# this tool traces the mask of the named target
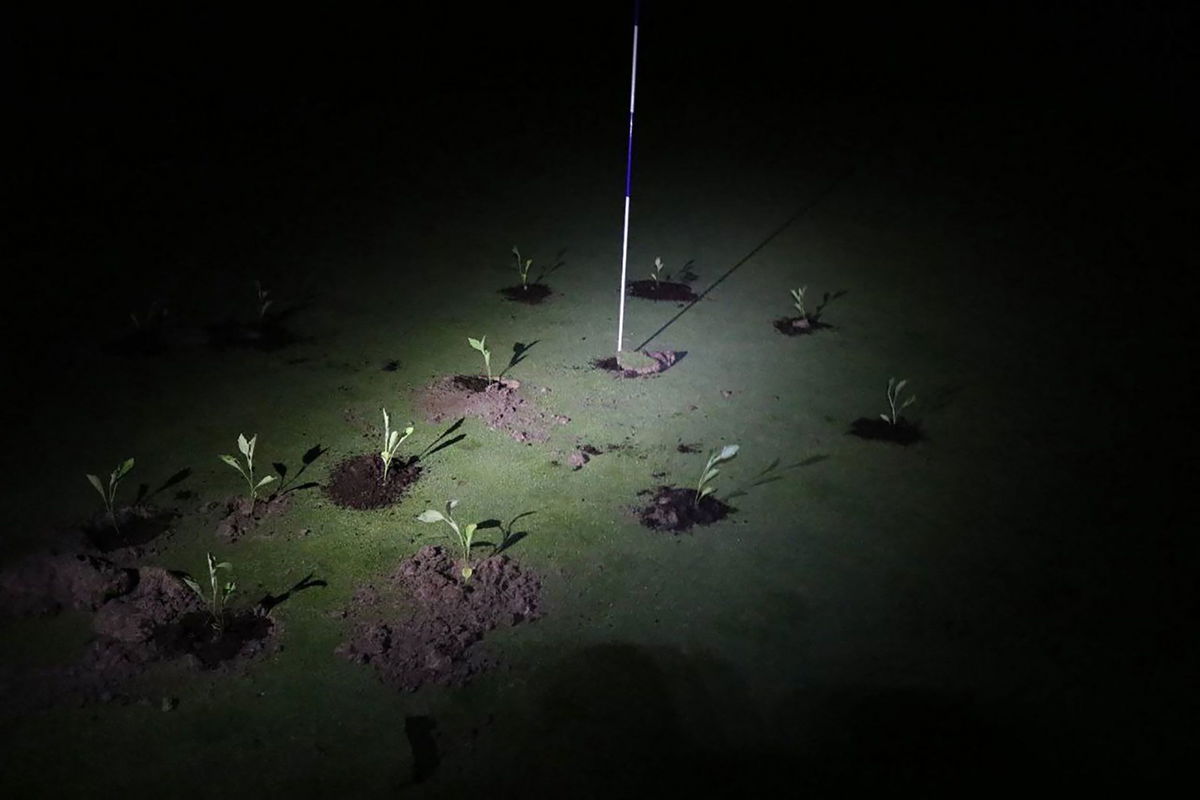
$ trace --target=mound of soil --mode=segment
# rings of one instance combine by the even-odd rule
[[[119,567],[107,559],[85,554],[36,554],[27,557],[0,572],[0,615],[41,615],[57,613],[65,608],[95,610],[112,598],[128,593],[136,583],[138,571]]]
[[[531,305],[539,305],[553,293],[549,286],[541,283],[531,283],[526,286],[518,285],[503,288],[498,292],[511,301]]]
[[[259,526],[263,520],[286,511],[290,506],[290,500],[286,494],[278,494],[265,498],[252,499],[241,495],[229,498],[223,503],[225,514],[217,525],[217,534],[231,542],[236,541]]]
[[[626,369],[621,366],[615,356],[611,356],[593,361],[591,366],[613,373],[618,377],[629,378],[639,378],[658,374],[665,371],[686,355],[686,351],[642,351],[652,361],[645,366],[637,369]]]
[[[98,514],[81,528],[90,545],[104,553],[127,548],[139,548],[151,542],[169,530],[174,519],[180,515],[176,511],[160,509],[147,505],[138,505],[116,509],[115,516],[104,512]]]
[[[445,548],[427,545],[404,561],[382,587],[368,586],[360,588],[342,615],[355,621],[350,635],[335,652],[358,663],[371,665],[384,683],[401,691],[414,691],[427,683],[459,686],[494,663],[480,644],[486,633],[500,626],[511,626],[540,618],[540,580],[502,554],[478,562],[469,581],[461,579],[460,566]]]
[[[627,283],[627,291],[630,296],[651,300],[660,301],[689,302],[700,299],[687,284],[667,281],[638,280]]]
[[[383,480],[383,460],[378,454],[363,454],[346,459],[335,466],[330,476],[326,491],[331,500],[340,507],[359,509],[375,509],[391,505],[399,501],[409,486],[417,480],[422,470],[415,455],[406,460],[394,459],[388,471],[386,484]]]
[[[656,490],[648,505],[639,511],[640,520],[643,525],[652,529],[668,531],[675,533],[686,531],[697,525],[709,525],[722,519],[735,510],[710,494],[696,503],[696,490],[689,488],[680,488],[668,486],[661,486]],[[643,490],[640,495],[650,494],[652,490]]]
[[[774,328],[780,333],[789,336],[797,336],[810,334],[816,331],[830,326],[811,317],[781,317],[773,321]]]
[[[924,435],[918,424],[909,422],[905,417],[901,416],[895,425],[881,418],[859,418],[853,421],[849,433],[862,439],[888,441],[904,446],[908,446],[924,439]]]
[[[440,423],[469,416],[479,418],[492,429],[503,430],[519,442],[547,441],[553,425],[569,423],[570,418],[560,415],[550,415],[539,410],[519,394],[520,383],[506,378],[489,382],[486,377],[457,375],[442,378],[418,391],[416,402],[427,422]]]

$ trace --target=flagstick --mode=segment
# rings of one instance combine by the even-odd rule
[[[640,3],[635,0],[635,12],[633,40],[633,57],[632,61],[627,160],[626,187],[624,209],[624,222],[622,248],[621,279],[619,298],[619,316],[617,342],[617,357],[621,354],[623,339],[623,327],[626,287],[628,238],[630,205],[632,152],[637,55],[638,29],[638,10]]]

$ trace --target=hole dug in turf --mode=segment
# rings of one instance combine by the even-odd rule
[[[525,286],[517,285],[504,288],[498,291],[508,300],[529,305],[539,305],[553,294],[550,286],[540,283],[531,283]]]
[[[669,281],[637,280],[628,283],[628,294],[634,297],[657,301],[692,302],[699,298],[687,284]]]
[[[781,334],[789,336],[799,336],[811,334],[819,330],[833,326],[821,322],[816,318],[810,315],[803,317],[782,317],[774,320],[773,326]]]
[[[662,486],[655,490],[644,490],[638,494],[643,496],[654,492],[649,504],[639,511],[640,523],[652,529],[677,533],[687,531],[698,525],[709,525],[723,519],[735,510],[710,494],[695,503],[696,489]]]
[[[925,438],[919,424],[909,422],[905,417],[901,416],[895,425],[881,418],[869,418],[861,417],[853,421],[849,433],[861,439],[886,441],[905,446],[921,441]]]
[[[639,352],[623,352],[619,356],[611,356],[593,361],[592,366],[623,378],[637,378],[655,375],[667,370],[686,355],[687,351],[643,351]]]

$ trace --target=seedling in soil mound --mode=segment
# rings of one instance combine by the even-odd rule
[[[257,434],[248,440],[240,433],[237,442],[240,451],[244,457],[246,462],[245,469],[232,455],[219,455],[220,459],[238,471],[247,482],[249,489],[249,497],[251,501],[257,500],[257,490],[262,487],[276,480],[275,476],[271,475],[265,476],[255,483],[254,477],[253,460]]]
[[[901,416],[900,412],[917,401],[915,394],[900,402],[900,396],[907,383],[907,378],[897,381],[894,377],[888,379],[887,396],[890,413],[880,413],[878,419],[859,418],[852,423],[851,433],[861,438],[886,440],[905,445],[911,444],[921,439],[922,435],[918,427]]]
[[[413,433],[414,425],[408,425],[403,433],[390,428],[390,417],[384,408],[384,448],[378,455],[361,455],[348,458],[336,466],[330,476],[327,491],[331,499],[339,506],[360,509],[376,509],[393,504],[401,498],[406,490],[419,476],[421,469],[417,464],[419,457],[413,456],[402,464],[394,464],[399,446]]]
[[[258,310],[258,316],[260,324],[264,323],[267,317],[267,312],[274,300],[269,299],[269,293],[262,285],[260,281],[256,280],[255,282]]]
[[[119,481],[134,467],[134,458],[129,458],[115,468],[110,474],[107,488],[102,484],[98,476],[91,474],[86,475],[87,479],[102,497],[107,515],[111,518],[113,527],[119,531],[119,524],[114,509],[115,492]]]
[[[452,518],[450,512],[458,503],[458,499],[452,499],[447,502],[445,514],[435,510],[427,510],[417,517],[420,522],[428,523],[445,522],[452,528],[461,547],[463,559],[461,574],[464,580],[469,580],[473,572],[470,556],[470,551],[474,534],[478,526],[477,523],[470,523],[460,529],[459,525]]]
[[[775,320],[773,325],[781,333],[791,336],[806,334],[827,326],[819,322],[820,310],[828,301],[830,296],[827,292],[821,305],[813,312],[808,311],[805,304],[806,286],[790,290],[794,306],[798,313],[796,317],[783,317]]]
[[[499,291],[509,300],[530,305],[539,304],[552,294],[550,287],[540,282],[546,273],[545,269],[535,282],[529,282],[529,274],[533,259],[522,259],[518,249],[515,245],[511,251],[516,261],[517,270],[521,278],[521,284],[503,288]]]
[[[707,525],[726,517],[733,509],[713,496],[715,489],[710,483],[719,473],[718,464],[730,460],[738,454],[739,445],[726,445],[719,451],[712,451],[695,489],[664,486],[658,488],[649,504],[639,512],[642,524],[653,529],[683,532],[697,525]],[[651,490],[645,490],[639,494],[649,494]]]
[[[521,278],[523,290],[527,290],[529,285],[528,282],[528,274],[532,263],[532,259],[526,259],[523,262],[518,248],[514,245],[511,251],[516,260],[516,266]]]
[[[660,257],[655,257],[655,270],[650,273],[650,280],[631,281],[628,285],[628,293],[632,296],[646,299],[662,301],[691,302],[699,298],[686,283],[671,281],[669,273],[664,281],[662,273],[663,263]],[[682,276],[686,279],[692,279],[696,276],[689,274]]]
[[[251,347],[265,351],[274,351],[297,341],[298,337],[284,326],[284,320],[290,310],[269,313],[275,303],[268,290],[263,287],[260,281],[255,280],[256,316],[253,322],[245,323],[231,317],[224,322],[207,327],[208,343],[213,347],[219,349],[236,346],[241,347]]]
[[[486,347],[486,335],[478,339],[468,337],[467,339],[470,346],[481,353],[485,363],[485,368],[487,372],[487,378],[488,384],[492,384],[493,380],[490,368],[490,352]]]
[[[207,553],[207,560],[210,588],[207,593],[197,581],[187,574],[181,575],[181,580],[204,602],[211,619],[210,623],[217,636],[223,632],[226,620],[226,604],[236,590],[236,583],[232,581],[225,582],[223,586],[217,576],[220,570],[232,570],[232,565],[228,562],[217,562],[213,554]]]

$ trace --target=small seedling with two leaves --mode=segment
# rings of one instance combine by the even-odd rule
[[[118,528],[117,519],[114,508],[115,494],[118,483],[134,466],[134,458],[128,458],[114,469],[110,474],[106,488],[97,475],[87,473],[86,478],[101,496],[103,500],[107,514],[112,520],[114,528]]]
[[[237,470],[247,482],[252,502],[257,499],[257,490],[262,487],[276,480],[275,476],[269,474],[255,482],[254,476],[253,463],[257,434],[247,440],[244,434],[239,434],[237,442],[239,450],[245,459],[245,468],[232,455],[220,455],[219,458],[227,464]]]
[[[257,299],[259,322],[265,321],[268,309],[273,304],[273,300],[269,299],[269,291],[264,288],[259,280],[255,281]]]
[[[887,394],[891,414],[881,413],[880,418],[894,426],[899,423],[899,412],[916,401],[916,395],[909,396],[898,407],[899,396],[907,383],[907,378],[898,381],[893,377],[888,381]]]
[[[664,265],[660,257],[656,257],[654,263],[655,269],[650,275],[656,288],[659,284],[661,279],[661,273]]]
[[[511,251],[516,261],[516,267],[521,277],[523,290],[527,290],[528,286],[528,275],[532,263],[532,259],[525,259],[523,262],[518,248],[514,245]]]
[[[493,382],[493,378],[490,368],[490,352],[486,347],[486,335],[478,339],[467,337],[468,342],[471,347],[481,353],[485,363],[489,384]]]
[[[182,581],[200,598],[211,618],[210,623],[214,631],[219,635],[223,632],[226,617],[225,610],[228,600],[236,590],[236,582],[228,581],[222,586],[218,576],[220,570],[233,570],[230,562],[218,562],[212,553],[208,553],[207,557],[210,589],[207,593],[194,578],[186,574],[180,576]]]
[[[383,464],[382,484],[386,484],[390,465],[401,443],[409,437],[414,431],[414,427],[411,423],[406,427],[402,436],[398,430],[390,429],[390,419],[387,411],[383,408],[384,428],[384,447],[380,454]]]
[[[469,580],[473,573],[470,557],[473,537],[478,526],[477,523],[469,523],[461,528],[451,516],[452,509],[456,507],[459,501],[451,498],[446,504],[444,513],[431,509],[420,514],[417,519],[424,523],[444,522],[452,528],[456,536],[462,552],[463,562],[461,573],[464,580]]]
[[[793,305],[797,309],[800,319],[804,320],[808,320],[808,314],[805,308],[804,299],[807,287],[800,287],[802,288],[790,290],[794,301]]]
[[[711,486],[711,481],[720,473],[716,465],[729,460],[736,456],[740,448],[736,443],[724,447],[719,451],[714,450],[709,457],[696,488],[695,501],[697,506],[703,498],[715,491],[715,487]]]

